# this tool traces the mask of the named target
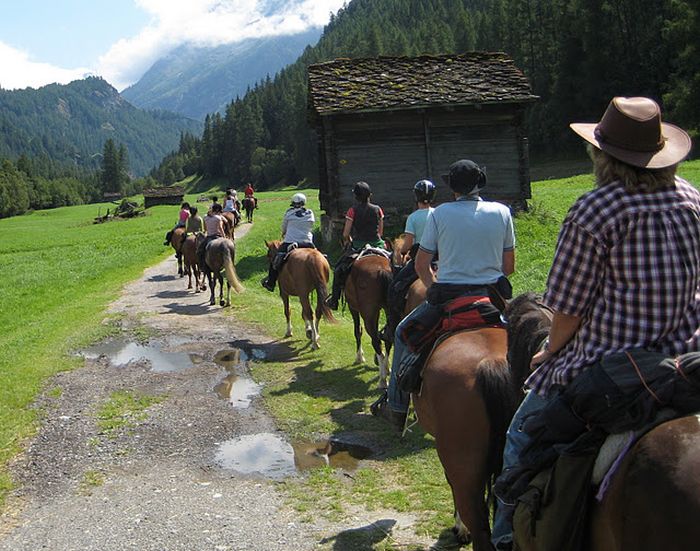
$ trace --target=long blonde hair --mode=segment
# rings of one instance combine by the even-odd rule
[[[674,165],[660,169],[650,169],[633,166],[616,159],[609,154],[588,144],[589,154],[593,161],[596,184],[599,187],[618,181],[622,182],[629,193],[648,193],[673,186],[677,165]]]

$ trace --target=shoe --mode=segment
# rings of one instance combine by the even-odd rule
[[[275,286],[270,284],[268,280],[268,278],[264,278],[261,282],[261,285],[266,289],[271,292],[272,292],[275,290]]]
[[[502,541],[497,544],[495,548],[498,551],[512,551],[514,545],[512,541]]]
[[[326,306],[332,310],[337,310],[339,306],[339,302],[337,298],[336,298],[331,295],[331,296],[327,297],[325,301]]]
[[[406,420],[406,413],[398,412],[391,409],[388,404],[388,395],[386,390],[377,400],[370,405],[370,411],[373,416],[381,417],[388,421],[392,426],[400,432],[403,432]]]

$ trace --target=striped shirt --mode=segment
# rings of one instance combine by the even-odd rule
[[[542,364],[526,381],[526,385],[545,397],[552,385],[567,385],[584,369],[609,354],[637,347],[658,351],[672,356],[700,349],[700,192],[677,177],[675,186],[649,193],[629,194],[619,181],[600,187],[584,195],[573,205],[563,223],[547,285],[544,302],[556,312],[581,317],[579,330],[563,349]]]

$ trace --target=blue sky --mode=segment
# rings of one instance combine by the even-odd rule
[[[299,33],[311,27],[326,25],[331,12],[337,12],[345,0],[12,0],[3,2],[0,20],[0,88],[11,89],[42,86],[53,82],[66,83],[90,74],[101,76],[120,90],[137,81],[157,59],[183,43],[214,46],[253,37]]]

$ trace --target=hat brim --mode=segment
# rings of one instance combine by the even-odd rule
[[[643,168],[658,169],[667,167],[677,164],[686,158],[692,146],[690,136],[682,129],[669,123],[662,123],[662,134],[665,140],[664,148],[656,152],[642,152],[625,149],[600,142],[595,136],[595,130],[599,123],[571,123],[570,128],[582,138],[599,149],[628,164]]]

